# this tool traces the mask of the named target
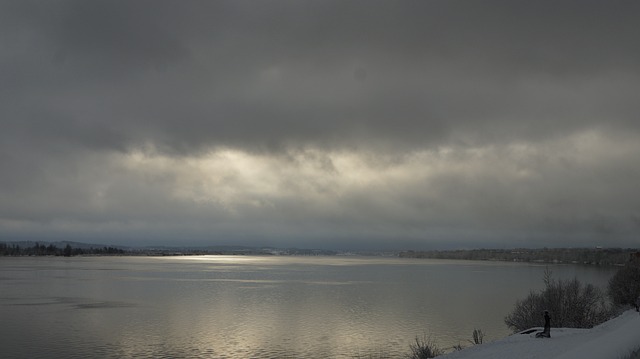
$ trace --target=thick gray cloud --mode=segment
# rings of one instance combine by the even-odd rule
[[[419,2],[179,1],[4,1],[0,9],[0,237],[73,237],[182,243],[239,242],[309,245],[347,241],[345,245],[427,246],[469,245],[629,245],[640,227],[637,159],[640,154],[636,139],[640,131],[640,31],[636,19],[640,4],[620,1],[423,1]]]

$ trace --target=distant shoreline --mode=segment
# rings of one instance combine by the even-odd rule
[[[329,255],[340,255],[338,251],[315,249],[308,249],[288,248],[284,249],[267,247],[263,248],[236,246],[185,247],[166,247],[160,246],[138,247],[130,247],[66,241],[55,242],[35,241],[4,242],[0,241],[0,256],[63,256],[67,257],[76,256],[182,256],[205,255],[304,255],[308,256]]]
[[[461,260],[515,262],[554,264],[568,264],[618,266],[623,266],[632,258],[640,257],[640,249],[626,248],[549,248],[531,249],[527,248],[507,249],[485,249],[408,251],[339,251],[315,249],[281,248],[260,248],[236,246],[186,247],[128,247],[64,241],[60,242],[0,242],[0,256],[166,256],[230,255],[291,256],[318,256],[351,255],[384,256],[388,257]]]
[[[495,261],[558,264],[612,265],[613,266],[621,266],[640,255],[640,249],[602,248],[549,248],[535,249],[520,248],[516,249],[488,249],[454,250],[410,251],[404,251],[399,253],[399,257],[404,258],[414,258],[437,259]]]

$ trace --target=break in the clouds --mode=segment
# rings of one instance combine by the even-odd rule
[[[302,2],[298,1],[19,1],[0,3],[0,239],[70,239],[128,244],[249,244],[309,247],[352,247],[621,246],[636,245],[640,226],[640,48],[639,3],[618,1],[399,1]]]

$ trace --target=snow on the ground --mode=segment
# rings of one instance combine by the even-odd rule
[[[492,359],[496,358],[539,359],[622,359],[627,358],[630,353],[640,347],[640,314],[634,310],[630,310],[617,317],[591,329],[551,328],[551,338],[536,338],[535,333],[529,334],[515,334],[500,340],[475,346],[445,355],[444,359]],[[536,330],[542,331],[541,327]]]

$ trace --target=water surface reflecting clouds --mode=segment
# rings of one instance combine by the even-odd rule
[[[540,287],[545,266],[529,264],[360,257],[290,257],[202,256],[198,257],[138,257],[0,258],[0,340],[5,358],[53,358],[66,357],[129,358],[348,358],[376,351],[402,356],[415,335],[429,334],[444,347],[467,342],[474,328],[481,328],[491,340],[510,333],[502,321],[517,299]],[[577,278],[603,287],[615,269],[559,265],[550,267],[557,278]]]

